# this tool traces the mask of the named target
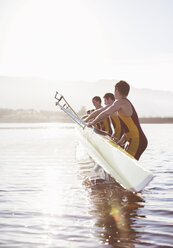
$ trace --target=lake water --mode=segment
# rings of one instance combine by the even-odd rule
[[[115,181],[111,180],[91,185],[87,180],[88,176],[91,172],[94,163],[78,145],[76,133],[73,124],[52,124],[0,124],[0,247],[35,248],[51,248],[55,247],[64,248],[101,248],[106,247],[115,248],[143,248],[147,247],[158,248],[173,247],[173,162],[173,124],[144,124],[143,128],[149,140],[149,146],[141,157],[140,162],[143,167],[151,171],[155,176],[153,180],[141,193],[135,194],[128,192],[120,187]]]

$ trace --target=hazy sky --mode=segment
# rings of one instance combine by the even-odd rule
[[[34,76],[60,80],[78,80],[121,79],[127,80],[133,87],[144,88],[149,88],[173,91],[173,0],[0,0],[0,76]]]

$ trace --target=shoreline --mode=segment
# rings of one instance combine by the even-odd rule
[[[11,119],[9,118],[5,119],[0,118],[0,124],[7,123],[73,123],[75,122],[67,118],[61,119],[58,120],[58,118],[56,119],[51,119],[53,120],[47,119],[48,120],[44,119],[44,121],[42,118],[34,119]],[[173,117],[168,118],[156,117],[145,117],[147,118],[142,117],[144,118],[139,118],[140,123],[143,124],[173,124]]]
[[[60,123],[64,122],[65,123],[73,123],[69,116],[67,116],[64,112],[58,111],[48,111],[42,110],[38,111],[33,109],[26,109],[28,110],[20,109],[15,109],[17,110],[11,109],[4,109],[0,108],[0,123],[40,123],[38,122],[47,123],[51,123],[55,122]],[[140,124],[141,123],[155,123],[164,124],[173,123],[173,116],[171,117],[160,117],[156,116],[158,117],[139,117]],[[86,114],[86,110],[84,108],[77,112],[77,113],[79,117],[83,116]]]
[[[173,117],[142,117],[144,118],[139,118],[140,123],[145,124],[145,123],[148,124],[153,124],[151,123],[156,124],[169,124],[173,123]]]

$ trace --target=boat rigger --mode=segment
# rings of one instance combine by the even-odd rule
[[[56,104],[78,124],[77,129],[78,136],[81,142],[84,146],[88,153],[93,159],[96,162],[111,176],[123,187],[128,190],[134,192],[138,192],[143,190],[153,178],[152,173],[140,166],[139,162],[130,155],[123,149],[120,147],[107,136],[103,135],[101,131],[94,128],[88,128],[86,123],[82,120],[79,117],[68,103],[63,96],[56,92],[55,97],[57,101]]]

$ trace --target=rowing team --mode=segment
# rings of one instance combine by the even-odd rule
[[[130,88],[129,84],[124,81],[119,81],[115,86],[115,96],[111,93],[106,93],[104,96],[104,102],[106,106],[104,107],[101,106],[101,98],[97,96],[92,99],[93,104],[96,109],[87,111],[87,115],[82,118],[88,123],[88,127],[94,126],[99,129],[104,131],[116,141],[116,143],[122,147],[130,154],[136,159],[138,160],[146,148],[148,143],[147,139],[141,127],[138,116],[135,109],[132,104],[127,98]]]

